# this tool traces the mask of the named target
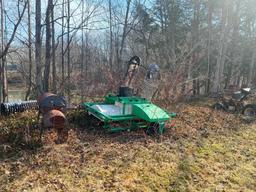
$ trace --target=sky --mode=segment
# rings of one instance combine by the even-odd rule
[[[84,14],[85,19],[89,14],[90,16],[87,25],[84,29],[85,32],[89,33],[90,39],[96,43],[101,44],[101,41],[105,41],[109,31],[109,11],[108,4],[109,0],[84,0],[85,4],[84,10],[85,16]],[[18,0],[4,0],[6,17],[6,43],[11,36],[13,29],[14,23],[16,23],[18,16],[18,8],[17,4]],[[70,4],[71,12],[72,17],[70,21],[71,30],[72,32],[72,28],[77,28],[81,24],[82,18],[82,0],[70,0]],[[14,40],[11,46],[21,46],[23,41],[27,41],[28,37],[27,32],[27,23],[28,19],[27,12],[25,12],[21,23],[18,29]],[[112,0],[113,12],[113,17],[116,17],[118,21],[118,28],[120,35],[122,31],[120,23],[124,20],[126,5],[126,0]],[[58,18],[55,25],[55,32],[57,38],[61,33],[61,26],[62,8],[62,4],[63,0],[52,0],[55,5],[55,19]],[[35,0],[30,0],[31,12],[31,20],[32,30],[33,36],[35,33]],[[47,0],[41,0],[42,16],[42,24],[45,20],[45,14],[47,6]],[[142,3],[149,7],[152,5],[152,0],[141,0],[141,4]],[[81,37],[82,30],[74,30],[76,31],[71,33],[71,36],[75,34],[77,37]],[[23,9],[24,0],[21,0],[20,11]],[[42,31],[45,35],[45,29],[43,25]],[[67,6],[65,6],[65,16],[67,12]],[[134,1],[132,1],[131,6],[134,6]],[[43,34],[43,39],[45,37]]]

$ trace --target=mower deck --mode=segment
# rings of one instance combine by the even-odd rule
[[[111,132],[115,132],[124,130],[128,131],[133,130],[139,128],[150,130],[159,133],[157,134],[162,134],[164,130],[164,126],[166,121],[170,119],[169,115],[162,109],[143,98],[137,97],[119,97],[110,95],[105,97],[105,102],[99,103],[94,103],[90,102],[82,103],[82,105],[88,113],[89,115],[93,115],[95,117],[100,121],[103,122],[103,128]]]

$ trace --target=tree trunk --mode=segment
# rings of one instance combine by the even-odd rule
[[[170,45],[166,45],[169,47],[169,46],[171,47],[171,51],[172,65],[175,65],[176,57],[176,50],[175,52],[176,46],[176,42],[175,37],[176,29],[175,12],[175,6],[176,2],[177,1],[173,0],[171,2],[171,9],[168,10],[170,10],[169,14],[170,20],[170,26],[169,24],[170,29],[168,33],[169,36],[170,34]]]
[[[70,80],[71,76],[70,59],[70,0],[67,0],[68,11],[67,16],[67,82],[68,86],[67,91],[68,99],[68,103],[70,103],[71,99],[71,78]]]
[[[113,29],[112,24],[112,7],[111,0],[109,0],[109,18],[110,16],[109,20],[109,24],[110,30],[109,28],[110,32],[110,46],[109,50],[110,48],[109,55],[109,62],[110,68],[112,71],[113,61],[113,34],[112,27]]]
[[[31,9],[30,4],[30,0],[28,0],[28,6],[27,4],[28,8],[27,12],[28,20],[28,49],[29,65],[29,78],[28,82],[29,80],[28,88],[26,93],[25,100],[29,100],[28,99],[31,93],[32,81],[32,66],[33,68],[32,61],[32,40],[31,23],[31,18],[30,7]]]
[[[228,0],[226,0],[224,1],[224,5],[222,8],[222,12],[221,27],[221,31],[219,43],[218,54],[216,68],[215,72],[215,76],[213,84],[213,92],[216,93],[222,90],[221,83],[222,85],[223,77],[223,73],[225,60],[225,56],[227,47],[227,36],[228,12]]]
[[[56,94],[57,94],[57,84],[56,80],[57,82],[56,75],[57,75],[56,72],[56,55],[55,38],[55,34],[54,17],[54,6],[55,5],[51,4],[51,29],[52,41],[52,58],[51,56],[52,60],[52,92]],[[52,0],[51,1],[52,4]]]
[[[63,0],[62,3],[62,28],[61,43],[61,78],[62,82],[61,80],[62,88],[62,94],[64,94],[64,90],[65,78],[65,59],[64,44],[64,35],[65,31],[64,24],[64,20],[65,4],[65,0]]]
[[[200,1],[198,0],[194,0],[194,17],[192,25],[192,48],[194,48],[199,41],[199,27],[200,19],[199,21],[200,7]],[[192,65],[193,65],[197,67],[195,68],[199,68],[195,65],[198,65],[198,57],[199,51],[197,47],[192,55]],[[199,85],[198,79],[194,79],[196,80],[193,80],[193,91],[194,95],[199,95],[200,93],[200,88],[198,87]],[[195,73],[194,75],[198,76],[199,70],[200,69],[197,69],[197,70],[193,72]],[[192,70],[193,66],[190,66],[190,70]],[[191,71],[189,73],[193,75]]]
[[[210,86],[211,80],[210,82],[211,76],[211,54],[212,50],[211,46],[212,36],[212,17],[213,9],[212,0],[208,0],[208,35],[207,52],[207,77],[206,90],[205,94],[208,94],[210,91]]]
[[[39,95],[43,92],[42,79],[42,72],[41,55],[41,0],[36,0],[36,14],[35,18],[36,22],[36,31],[35,50],[35,54],[36,72],[36,87],[37,95]]]
[[[4,102],[8,101],[8,94],[7,79],[6,62],[6,56],[5,53],[1,59],[1,71],[2,77],[1,81],[2,87],[2,101]],[[5,25],[5,21],[4,6],[4,0],[0,0],[1,10],[1,45],[1,53],[2,55],[4,51],[4,47],[6,43]]]
[[[50,72],[51,54],[51,28],[50,19],[52,7],[52,0],[48,0],[48,4],[46,12],[46,34],[45,51],[45,61],[44,78],[44,92],[49,92],[49,80]]]
[[[85,50],[84,41],[84,27],[82,27],[82,31],[80,32],[82,32],[81,37],[82,44],[81,53],[81,71],[80,75],[81,81],[80,80],[81,85],[80,90],[81,88],[81,101],[85,100],[84,99],[84,87],[85,89],[84,84],[84,54]],[[82,16],[81,20],[84,21],[84,0],[82,0]]]
[[[123,69],[123,66],[121,65],[122,61],[123,50],[125,45],[125,41],[127,34],[128,17],[129,13],[131,0],[127,0],[127,4],[125,18],[123,30],[123,32],[120,48],[120,52],[118,62],[119,65],[121,70]]]
[[[254,40],[254,43],[252,51],[253,51],[252,56],[252,57],[249,68],[248,81],[247,86],[250,87],[252,86],[253,74],[255,66],[256,54],[256,40]]]
[[[3,10],[4,10],[3,6],[3,2],[4,1],[0,0],[0,2],[1,10],[0,8],[1,14],[1,55],[3,54],[4,46],[4,18],[3,13],[4,15]],[[3,97],[4,77],[3,79],[4,74],[4,70],[3,65],[4,67],[4,61],[2,57],[0,61],[1,62],[0,65],[0,94],[1,92],[0,97],[0,102],[3,102],[3,98],[5,97]]]
[[[89,41],[88,43],[89,37],[89,31],[86,31],[85,40],[85,45],[86,45],[85,49],[86,53],[85,58],[85,73],[84,75],[89,78],[88,75],[89,66],[90,54]],[[88,25],[88,20],[87,22],[87,27]],[[85,81],[85,78],[84,79]]]

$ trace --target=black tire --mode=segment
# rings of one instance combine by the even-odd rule
[[[216,103],[211,107],[215,110],[225,110],[225,109],[223,105],[219,103]]]
[[[250,117],[255,117],[256,115],[256,106],[250,105],[248,105],[244,107],[243,110],[243,115]]]

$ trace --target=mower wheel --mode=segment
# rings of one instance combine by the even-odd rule
[[[162,130],[160,134],[160,124],[158,123],[150,123],[149,127],[146,129],[146,134],[153,136],[153,135],[157,135],[161,134],[165,132],[165,129]]]
[[[243,115],[250,117],[255,117],[256,115],[256,110],[255,106],[251,105],[248,105],[244,107],[243,111]]]

